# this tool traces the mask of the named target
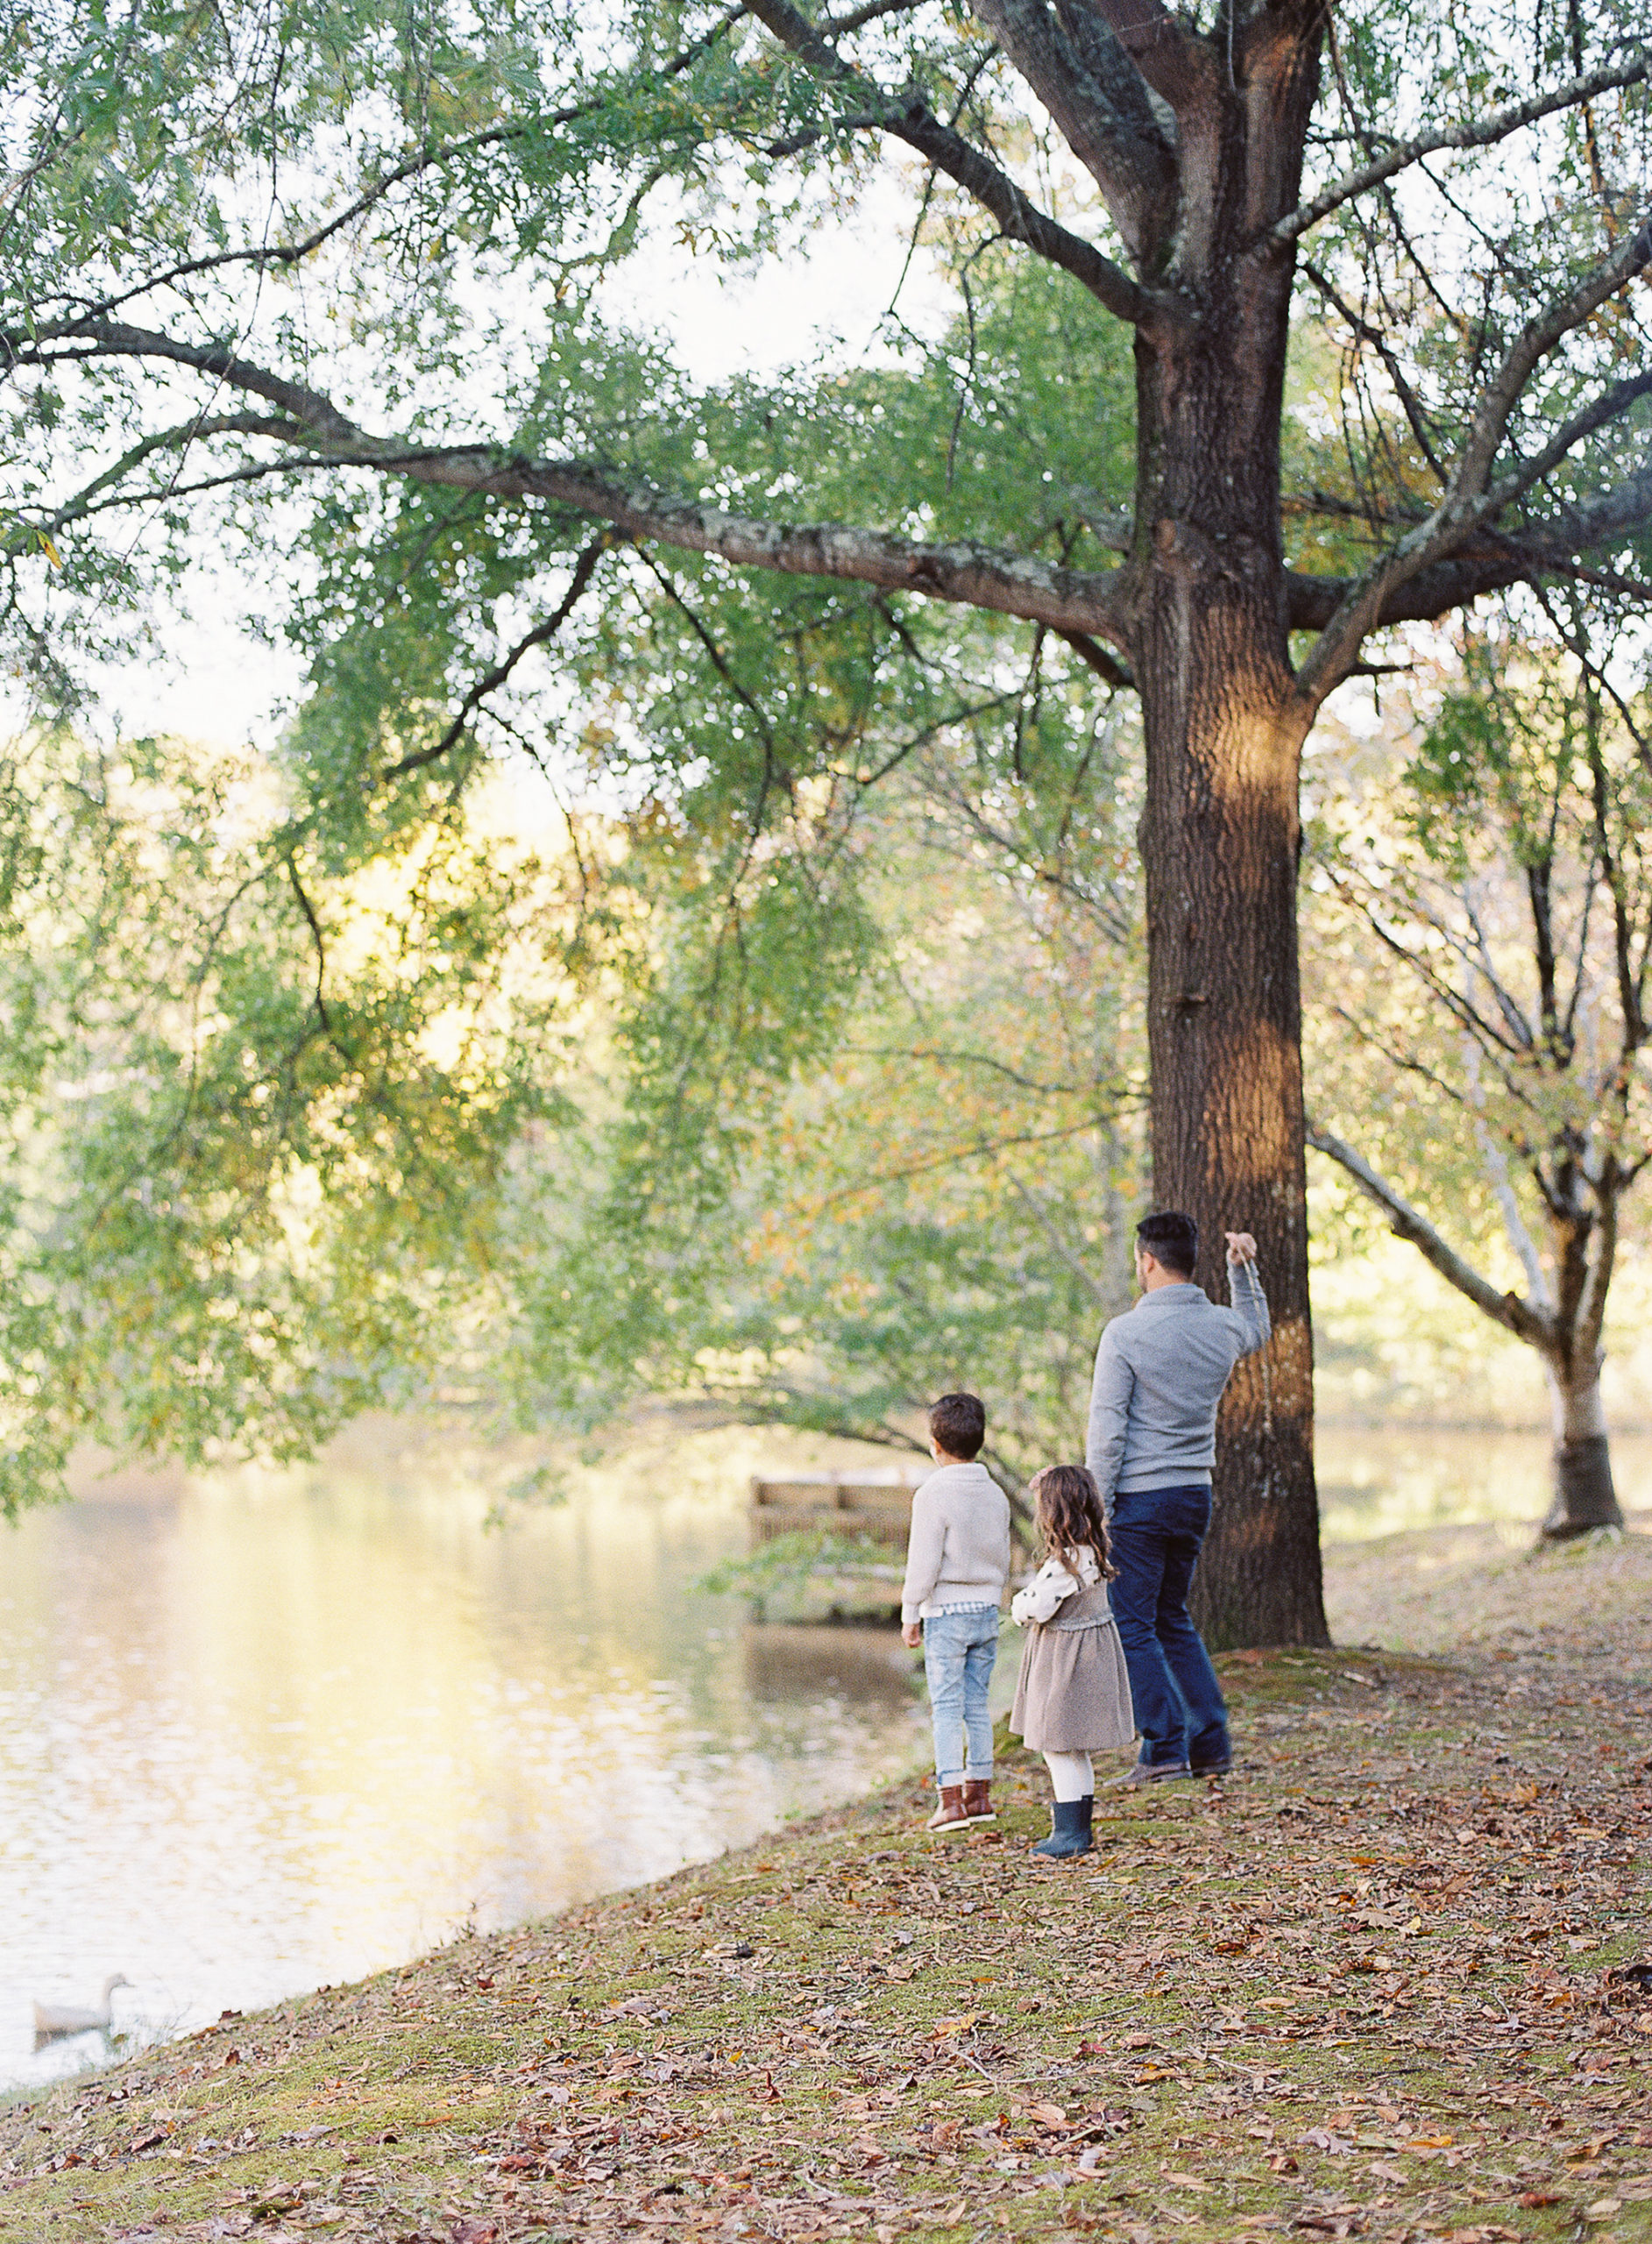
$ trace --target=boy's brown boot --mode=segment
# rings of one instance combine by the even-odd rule
[[[963,1804],[966,1818],[973,1823],[996,1819],[990,1800],[990,1780],[966,1780],[963,1789]]]
[[[930,1831],[938,1831],[967,1829],[971,1820],[965,1809],[965,1788],[961,1786],[947,1786],[939,1788],[938,1809],[926,1826]]]

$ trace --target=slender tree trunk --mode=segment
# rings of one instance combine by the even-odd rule
[[[1602,1527],[1622,1527],[1623,1516],[1613,1483],[1607,1432],[1600,1391],[1599,1360],[1578,1367],[1549,1366],[1555,1431],[1553,1502],[1541,1530],[1544,1540],[1565,1540]]]

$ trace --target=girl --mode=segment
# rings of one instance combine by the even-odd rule
[[[1011,1617],[1028,1630],[1009,1727],[1046,1759],[1054,1791],[1053,1831],[1032,1851],[1046,1860],[1062,1859],[1091,1850],[1094,1783],[1091,1750],[1131,1744],[1136,1734],[1127,1671],[1104,1585],[1113,1573],[1097,1482],[1082,1466],[1053,1466],[1038,1474],[1029,1486],[1047,1559],[1039,1573],[1012,1601]]]

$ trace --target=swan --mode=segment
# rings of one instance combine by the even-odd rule
[[[96,2010],[33,2004],[34,2031],[37,2040],[96,2031],[108,2032],[111,2025],[111,1995],[116,1989],[131,1987],[131,1983],[119,1973],[109,1977],[103,1990],[101,2008]]]

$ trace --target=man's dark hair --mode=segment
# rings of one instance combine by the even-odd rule
[[[1139,1247],[1153,1255],[1163,1267],[1190,1279],[1196,1265],[1198,1248],[1198,1228],[1195,1219],[1184,1212],[1171,1211],[1151,1214],[1138,1225],[1137,1233]]]
[[[929,1408],[928,1424],[932,1438],[947,1455],[963,1461],[975,1459],[984,1443],[987,1415],[982,1402],[973,1395],[960,1392],[943,1395]]]

